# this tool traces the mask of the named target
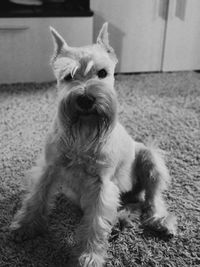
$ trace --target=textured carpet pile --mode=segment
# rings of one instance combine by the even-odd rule
[[[160,73],[154,74],[116,75],[116,87],[119,98],[119,116],[121,121],[126,127],[128,131],[134,138],[144,141],[153,138],[159,142],[161,148],[165,150],[167,155],[167,162],[172,178],[171,188],[164,194],[170,209],[178,218],[178,233],[176,237],[171,239],[165,239],[143,230],[138,219],[134,220],[132,228],[126,227],[115,236],[110,237],[107,266],[128,266],[132,267],[141,266],[152,267],[156,266],[175,267],[200,266],[200,73],[190,72],[181,73]],[[20,206],[23,193],[22,181],[26,172],[34,163],[41,151],[45,137],[56,111],[56,105],[57,91],[54,83],[46,84],[28,84],[0,85],[0,267],[20,266],[47,267],[61,267],[68,266],[68,262],[72,249],[75,244],[75,229],[80,219],[80,211],[63,196],[57,198],[55,207],[48,219],[49,223],[48,232],[46,236],[19,243],[14,243],[7,229],[16,211]]]

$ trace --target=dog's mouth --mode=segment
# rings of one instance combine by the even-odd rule
[[[86,111],[78,112],[78,114],[77,114],[79,118],[84,119],[90,119],[91,118],[92,119],[98,116],[97,112],[95,110],[93,111]]]
[[[96,108],[95,107],[91,110],[83,110],[79,111],[81,110],[76,111],[76,114],[74,118],[76,122],[81,121],[83,122],[81,123],[87,123],[94,126],[94,124],[95,126],[98,120],[99,122],[100,115],[98,113]]]

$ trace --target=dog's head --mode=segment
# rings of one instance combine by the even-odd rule
[[[107,27],[107,23],[105,23],[99,33],[96,43],[92,45],[76,48],[78,47],[70,47],[61,36],[54,29],[50,27],[55,46],[54,54],[51,62],[54,73],[57,79],[60,95],[58,114],[59,121],[62,127],[72,134],[76,138],[81,136],[85,139],[90,137],[95,138],[100,137],[113,127],[116,120],[117,108],[117,100],[116,93],[114,89],[114,71],[117,59],[113,49],[109,44]]]

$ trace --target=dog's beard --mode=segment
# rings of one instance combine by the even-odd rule
[[[65,143],[68,147],[73,148],[79,151],[88,151],[92,149],[96,148],[106,139],[105,136],[109,134],[114,126],[116,120],[117,108],[117,100],[116,96],[114,92],[110,93],[105,90],[97,90],[95,93],[95,98],[96,100],[95,105],[91,112],[86,114],[76,109],[73,100],[73,93],[66,98],[61,100],[59,108],[59,118],[61,125],[64,130],[64,138]]]

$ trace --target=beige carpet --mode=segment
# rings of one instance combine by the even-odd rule
[[[122,122],[133,137],[144,141],[152,137],[157,139],[160,143],[160,147],[166,150],[168,155],[168,165],[172,178],[172,184],[165,196],[171,211],[178,216],[178,236],[170,240],[165,240],[148,232],[144,232],[138,220],[135,221],[132,228],[126,228],[115,237],[110,239],[109,256],[107,266],[163,266],[167,267],[184,266],[200,266],[200,133],[200,73],[189,72],[181,73],[164,73],[154,74],[120,75],[116,76],[116,87],[118,92],[120,105],[119,110],[119,115]],[[17,245],[12,241],[6,228],[11,222],[13,215],[20,206],[20,200],[23,194],[21,183],[25,171],[31,167],[39,154],[47,131],[56,111],[56,99],[57,93],[54,83],[50,84],[32,84],[0,85],[0,92],[0,267],[7,267],[17,266],[58,267],[68,266],[68,261],[74,241],[74,230],[80,218],[80,212],[63,197],[57,199],[56,208],[49,217],[49,234]]]

